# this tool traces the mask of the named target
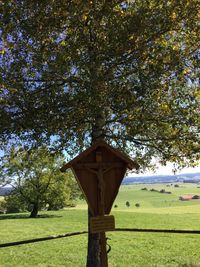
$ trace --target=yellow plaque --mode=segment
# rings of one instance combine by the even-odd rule
[[[115,223],[114,216],[112,215],[108,215],[106,216],[100,216],[92,217],[90,220],[90,227],[91,233],[99,233],[109,231],[113,231],[115,228]]]

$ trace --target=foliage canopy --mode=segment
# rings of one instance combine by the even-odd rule
[[[164,165],[166,161],[176,162],[183,165],[192,164],[199,159],[199,106],[200,98],[198,87],[199,34],[198,33],[198,1],[192,0],[177,1],[173,0],[127,1],[70,1],[50,0],[48,1],[9,1],[1,2],[1,21],[0,28],[1,40],[0,44],[1,48],[0,68],[1,72],[1,91],[0,128],[2,146],[9,140],[23,140],[23,144],[32,142],[37,145],[45,143],[57,149],[67,149],[69,153],[76,154],[80,149],[91,143],[96,131],[100,128],[102,138],[137,157],[140,164],[145,167],[151,161],[152,157],[159,157]]]

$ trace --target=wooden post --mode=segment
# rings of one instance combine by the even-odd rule
[[[97,176],[98,180],[99,194],[100,197],[99,202],[99,211],[100,215],[104,216],[105,214],[104,205],[105,189],[105,185],[103,176],[104,172],[102,167],[100,166],[99,165]],[[100,235],[100,255],[101,267],[108,267],[108,261],[106,243],[106,236],[105,232],[101,232]],[[96,162],[101,163],[102,161],[102,156],[101,152],[96,152]]]
[[[108,267],[108,259],[107,255],[106,240],[106,236],[105,232],[101,232],[103,233],[100,233],[100,246],[101,250],[100,253],[101,251],[100,257],[101,263],[101,267]]]

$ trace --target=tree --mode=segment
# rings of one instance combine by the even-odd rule
[[[82,198],[82,194],[71,172],[68,172],[66,177],[66,174],[63,178],[65,179],[61,179],[59,175],[55,177],[54,183],[51,184],[49,188],[47,193],[45,195],[45,201],[48,205],[48,210],[58,210],[68,206],[74,206],[76,205],[76,201],[78,198]]]
[[[5,155],[4,159],[4,163],[2,166],[1,173],[5,178],[12,186],[14,190],[6,198],[8,212],[17,212],[27,210],[31,211],[30,217],[34,218],[37,217],[38,212],[41,208],[45,208],[48,204],[49,209],[59,209],[70,204],[72,200],[70,195],[71,193],[71,186],[74,187],[74,182],[71,173],[63,174],[58,170],[64,158],[53,155],[46,149],[33,150],[29,151],[19,150],[12,148],[9,154]]]
[[[70,1],[50,0],[48,1],[8,1],[2,4],[1,21],[1,82],[2,86],[0,120],[2,126],[0,132],[2,146],[10,142],[21,142],[39,146],[45,143],[54,150],[65,149],[72,156],[99,138],[103,139],[136,157],[142,169],[151,165],[152,158],[159,157],[161,165],[170,160],[179,166],[194,165],[199,158],[199,98],[197,70],[199,57],[198,50],[198,2],[193,0],[176,1],[172,0],[128,1]],[[98,238],[89,234],[88,266],[99,266]],[[92,251],[91,239],[96,248]]]
[[[130,208],[128,207],[130,207],[130,202],[128,201],[126,201],[126,207]]]
[[[5,213],[17,213],[21,212],[30,211],[29,208],[30,208],[24,200],[24,199],[18,191],[17,190],[10,193],[10,194],[4,197],[4,203]]]
[[[4,199],[1,199],[0,202],[0,214],[4,214],[6,211],[6,203]]]

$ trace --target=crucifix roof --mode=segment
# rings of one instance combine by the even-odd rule
[[[65,164],[64,165],[61,169],[62,172],[66,171],[67,169],[72,167],[78,163],[78,162],[86,157],[95,150],[100,147],[107,149],[110,153],[112,153],[119,158],[119,160],[127,164],[127,168],[131,170],[132,169],[138,169],[139,167],[138,163],[135,161],[131,159],[125,154],[109,145],[104,141],[101,140],[96,142],[93,145],[81,153],[72,160]]]

